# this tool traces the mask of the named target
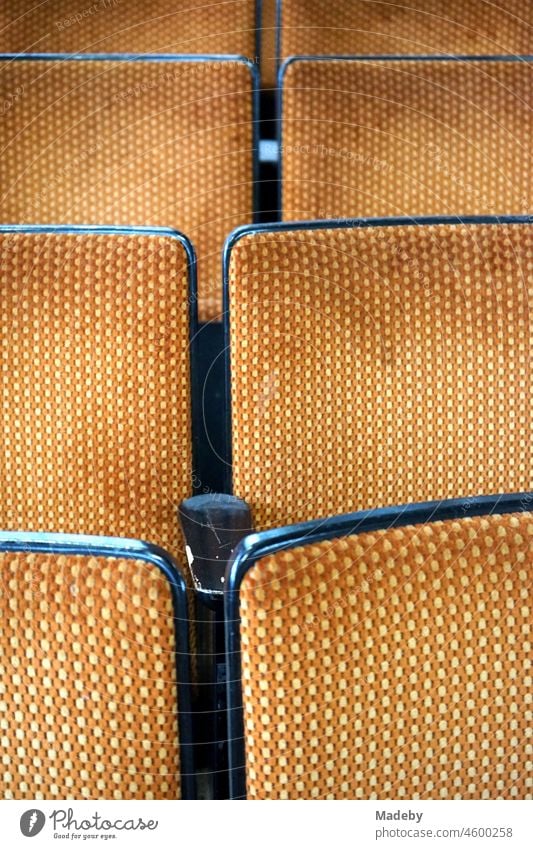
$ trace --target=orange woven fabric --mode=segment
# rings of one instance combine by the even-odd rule
[[[252,59],[255,54],[255,0],[172,0],[172,4],[165,0],[97,0],[73,4],[68,0],[3,0],[0,12],[0,50],[4,52],[30,53],[141,53],[226,54],[242,55]]]
[[[8,554],[0,554],[0,606],[2,625],[0,644],[0,730],[3,754],[0,775],[0,795],[6,799],[176,799],[180,793],[174,622],[170,586],[158,568],[144,561],[69,555]]]
[[[283,218],[298,219],[403,215],[448,215],[517,214],[530,212],[533,189],[532,161],[529,141],[533,130],[532,66],[523,62],[457,61],[298,61],[288,67],[283,88]]]
[[[1,98],[5,105],[0,134],[1,221],[7,223],[56,223],[168,226],[181,230],[192,240],[199,258],[199,311],[201,320],[216,317],[221,311],[220,251],[226,234],[235,226],[251,221],[253,207],[252,70],[241,61],[177,62],[84,60],[76,61],[21,60],[0,64]]]
[[[282,32],[281,51],[283,59],[293,55],[348,54],[352,55],[443,54],[486,55],[531,53],[533,17],[531,4],[520,0],[498,3],[487,0],[411,0],[343,0],[325,3],[320,0],[282,0]]]
[[[264,528],[377,506],[532,489],[531,379],[530,375],[533,225],[481,225],[477,224],[302,230],[257,233],[241,237],[232,249],[229,273],[233,471],[233,492],[250,503],[257,528]]]
[[[263,87],[272,88],[276,85],[276,68],[277,64],[276,49],[276,0],[262,0],[262,17],[261,48],[261,75]]]
[[[533,513],[470,519],[368,533],[287,550],[258,561],[244,577],[241,589],[242,670],[248,798],[511,799],[533,798],[533,773],[528,740],[532,728],[529,630],[531,626],[529,593],[533,563]]]
[[[103,235],[0,234],[0,283],[3,297],[0,324],[1,401],[0,526],[3,530],[26,530],[134,537],[154,542],[176,555],[182,547],[175,510],[180,501],[191,494],[191,461],[188,293],[187,257],[182,243],[170,237]]]

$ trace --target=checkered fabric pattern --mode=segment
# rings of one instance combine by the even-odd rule
[[[262,0],[262,21],[261,44],[261,75],[263,87],[268,88],[273,88],[276,84],[277,59],[276,54],[276,0]]]
[[[520,0],[510,0],[504,3],[485,0],[407,0],[341,0],[325,3],[320,0],[282,0],[281,54],[283,59],[293,55],[330,55],[335,54],[366,55],[431,54],[458,55],[477,55],[526,54],[532,52],[533,11],[531,5]]]
[[[245,575],[240,589],[243,700],[245,729],[247,798],[251,799],[533,799],[533,774],[531,760],[530,594],[533,544],[533,513],[519,513],[466,519],[364,533],[285,550],[257,561]]]
[[[183,562],[176,510],[180,501],[191,494],[191,449],[189,335],[189,299],[187,258],[183,243],[172,237],[155,236],[4,233],[0,235],[0,280],[2,300],[0,336],[1,390],[0,527],[4,530],[23,530],[134,537],[156,543]]]
[[[533,131],[532,66],[525,61],[400,60],[396,61],[302,60],[288,66],[283,86],[282,161],[283,216],[287,221],[319,218],[436,215],[493,215],[530,213],[533,190],[533,173],[529,140]]]
[[[0,63],[0,102],[5,103],[0,135],[1,222],[8,223],[130,225],[168,226],[182,231],[193,241],[198,257],[200,319],[218,318],[221,310],[220,253],[225,236],[235,226],[252,221],[253,205],[253,87],[251,67],[239,60],[216,60],[201,62],[103,60],[21,60]]]
[[[0,51],[18,53],[132,53],[235,54],[252,59],[255,54],[255,0],[171,0],[108,0],[87,0],[74,4],[68,0],[4,0],[0,9]]]
[[[531,378],[530,370],[533,237],[532,224],[404,224],[396,226],[302,229],[245,234],[232,246],[229,269],[233,492],[250,503],[255,525],[261,529],[378,506],[532,489]]]
[[[158,568],[145,561],[106,557],[3,552],[0,556],[0,612],[2,623],[0,642],[0,734],[2,742],[2,765],[0,771],[0,796],[5,799],[175,799],[180,797],[180,765],[177,714],[178,707],[173,609],[169,583]]]

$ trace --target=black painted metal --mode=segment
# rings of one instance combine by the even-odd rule
[[[278,74],[281,61],[282,39],[282,0],[276,0],[276,36],[275,43],[276,65],[276,74]]]
[[[193,472],[193,494],[220,492],[224,488],[226,455],[225,434],[221,426],[221,411],[225,409],[224,357],[223,348],[223,330],[221,322],[213,321],[199,325],[191,350],[192,369],[195,377],[192,389],[193,407],[192,426],[195,449],[195,460]]]
[[[181,503],[178,512],[186,543],[189,566],[196,592],[197,628],[197,660],[199,692],[198,708],[202,719],[197,725],[198,738],[202,741],[202,751],[210,766],[214,798],[228,798],[226,715],[226,674],[223,607],[223,589],[227,564],[238,543],[252,530],[250,509],[244,501],[227,494],[215,493],[193,497]]]
[[[208,601],[212,597],[221,597],[223,593],[226,568],[229,560],[238,543],[253,530],[250,509],[244,500],[228,494],[215,493],[196,496],[183,501],[178,509],[178,513],[187,546],[189,566],[196,592]]]

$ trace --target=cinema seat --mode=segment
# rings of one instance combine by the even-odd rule
[[[4,0],[0,12],[0,48],[2,52],[25,53],[147,53],[232,54],[241,55],[253,60],[256,54],[256,3],[252,0],[175,0],[171,3],[166,0],[97,0],[75,6],[67,0],[46,0],[38,3],[33,0]]]
[[[51,534],[4,533],[0,533],[0,606],[2,625],[0,636],[0,724],[3,754],[0,775],[0,796],[4,799],[140,799],[190,798],[194,795],[190,719],[186,594],[184,581],[169,555],[157,548],[133,540]]]
[[[231,443],[226,490],[249,503],[254,526],[259,530],[359,510],[409,503],[533,489],[531,444],[530,309],[532,290],[533,225],[528,217],[503,219],[406,219],[268,224],[237,230],[226,245],[226,302],[227,378],[231,404],[227,419],[227,433]]]
[[[2,369],[1,377],[0,530],[79,533],[143,539],[163,547],[183,565],[182,544],[175,509],[177,504],[192,493],[191,390],[189,348],[193,330],[190,314],[195,299],[194,258],[188,241],[176,232],[77,228],[7,227],[0,230],[0,278],[2,305],[0,341]]]
[[[413,57],[396,59],[297,59],[286,64],[282,76],[282,207],[284,220],[346,217],[529,214],[533,182],[529,141],[533,127],[532,67],[530,59],[422,59]]]
[[[255,67],[246,60],[226,57],[196,60],[192,57],[82,58],[44,56],[40,58],[17,57],[0,60],[0,77],[4,114],[0,132],[1,222],[8,224],[70,224],[166,226],[182,230],[194,244],[198,255],[199,295],[198,309],[201,320],[220,318],[221,305],[220,251],[227,232],[237,225],[253,221],[254,162],[254,93]]]
[[[352,514],[265,532],[242,542],[228,570],[225,597],[227,644],[231,798],[266,799],[533,799],[533,769],[527,746],[531,735],[529,659],[530,595],[533,543],[533,493],[414,505]]]
[[[531,52],[533,18],[531,5],[520,0],[511,0],[504,5],[480,0],[469,0],[468,4],[460,0],[370,0],[338,0],[325,4],[319,0],[279,0],[281,7],[280,51],[282,60],[294,55],[355,54],[445,54],[495,55],[502,54],[520,55]]]

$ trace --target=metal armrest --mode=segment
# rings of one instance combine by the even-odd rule
[[[228,494],[214,493],[210,494],[194,496],[182,502],[178,510],[179,517],[185,538],[188,563],[196,592],[206,603],[219,601],[223,594],[225,570],[234,549],[242,539],[253,531],[250,509],[244,500]]]

